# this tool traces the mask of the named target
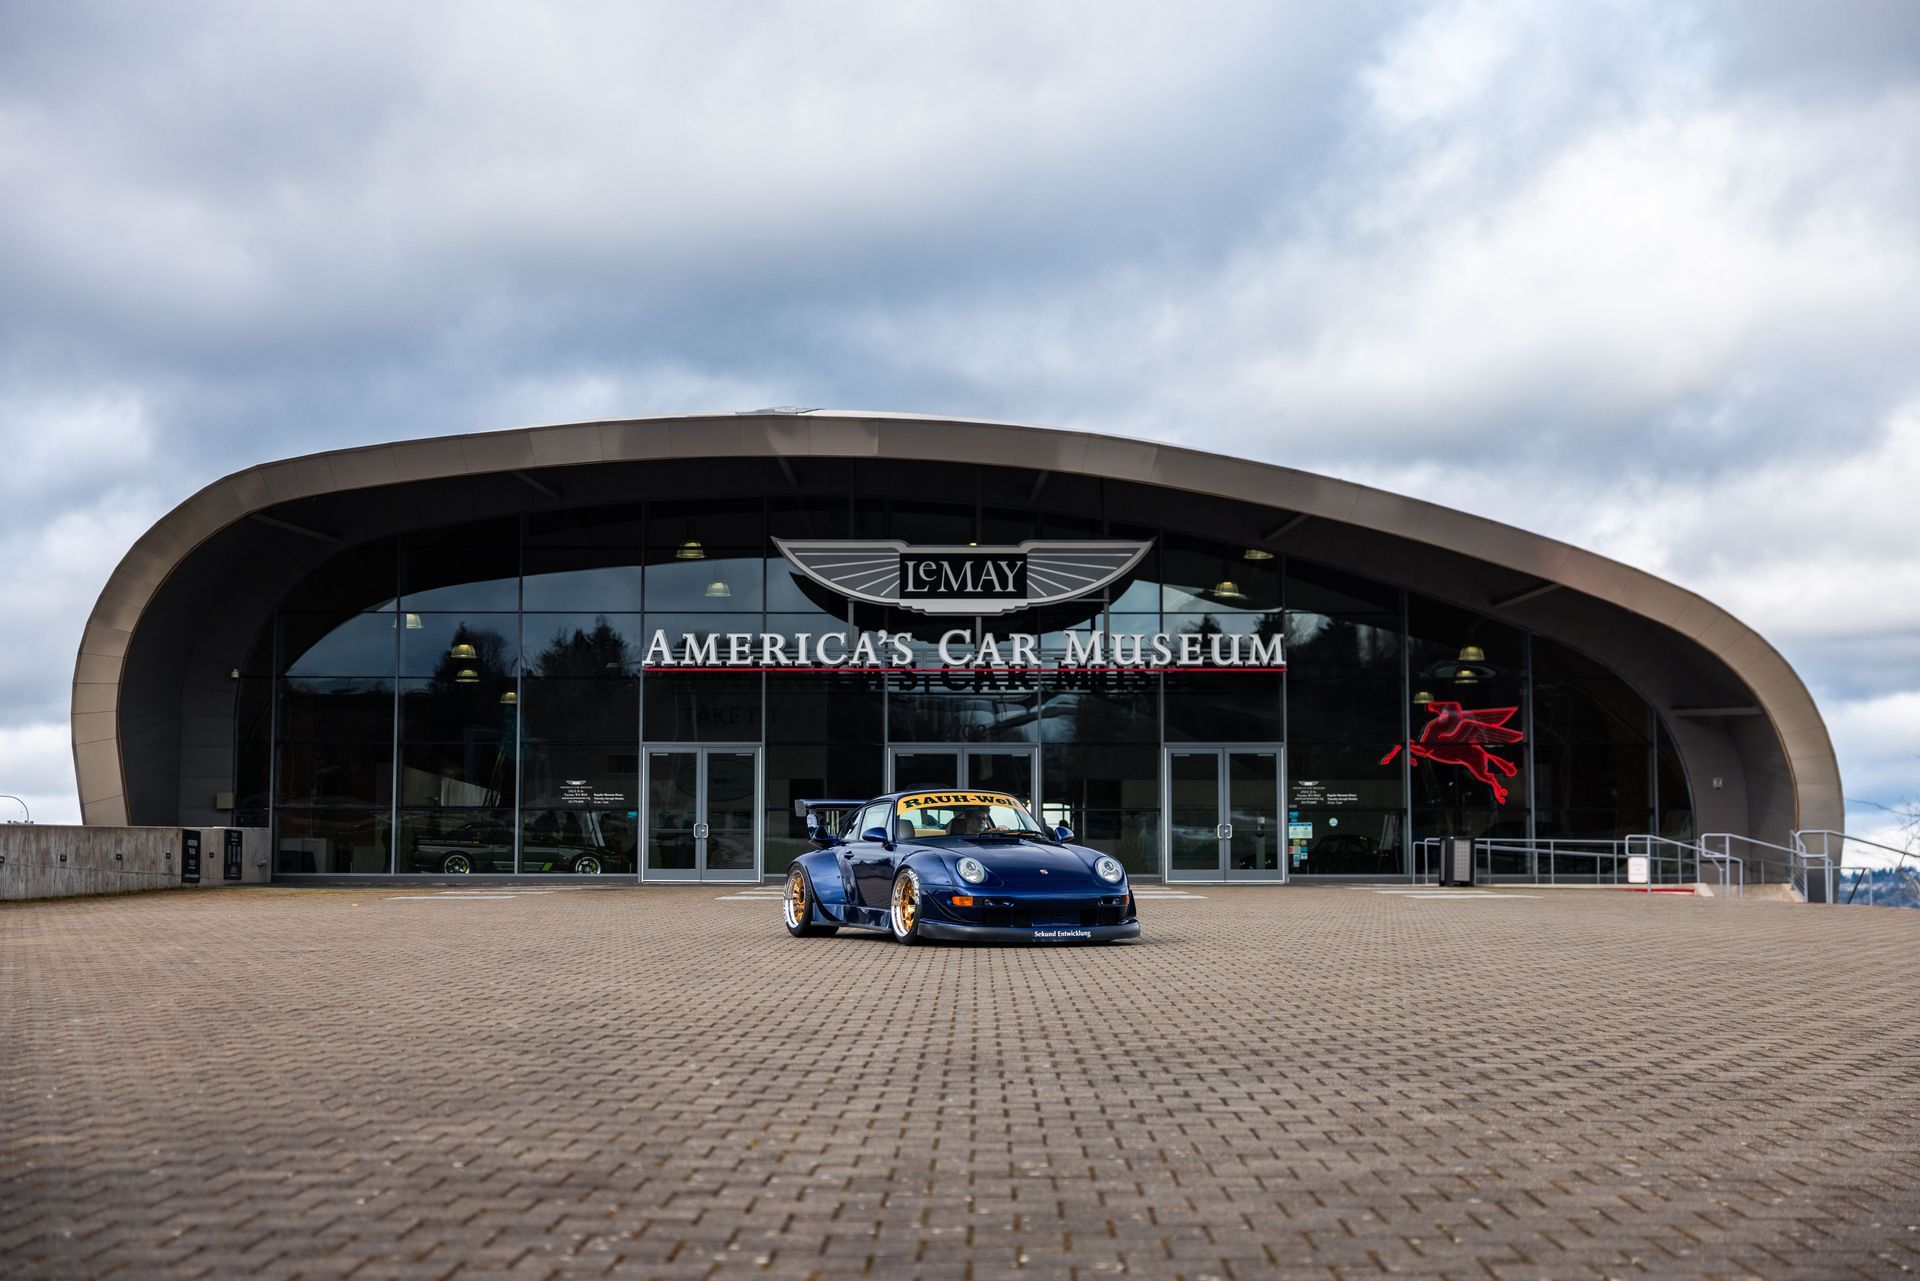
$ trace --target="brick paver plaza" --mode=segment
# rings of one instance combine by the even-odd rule
[[[256,889],[0,906],[0,1277],[287,1277],[1219,1277],[1893,1277],[1920,1267],[1920,914],[1567,891],[1448,901],[1355,888],[1217,888],[1144,904],[1141,943],[1093,949],[902,948],[871,935],[791,941],[778,926],[778,902],[726,900],[721,889],[603,888],[445,899],[434,889]]]

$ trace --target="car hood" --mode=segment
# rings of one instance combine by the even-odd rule
[[[1035,842],[963,841],[948,846],[946,850],[952,857],[973,856],[988,868],[989,880],[983,889],[1004,889],[1016,891],[1083,892],[1091,885],[1104,892],[1113,892],[1117,887],[1101,880],[1091,871],[1086,858],[1069,848]]]

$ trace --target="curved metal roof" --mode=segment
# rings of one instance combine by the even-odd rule
[[[1842,801],[1837,762],[1824,721],[1799,676],[1765,639],[1716,604],[1655,576],[1553,539],[1417,499],[1299,470],[1149,441],[1005,423],[854,411],[776,410],[737,414],[635,418],[527,427],[338,450],[252,466],[212,483],[171,511],[138,540],[111,575],[84,629],[73,682],[72,726],[76,771],[85,822],[117,825],[127,821],[125,773],[120,748],[119,691],[128,648],[143,611],[165,580],[200,545],[226,527],[280,503],[330,493],[463,476],[612,462],[734,457],[957,458],[1166,487],[1294,511],[1446,549],[1591,596],[1680,633],[1714,655],[1749,687],[1778,739],[1792,779],[1798,825],[1841,827]]]

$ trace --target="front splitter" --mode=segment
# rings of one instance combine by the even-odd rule
[[[1140,922],[1136,921],[1113,926],[1093,927],[1059,925],[1024,928],[976,926],[922,918],[918,931],[921,936],[931,939],[961,942],[1052,944],[1119,941],[1138,937],[1141,932]]]

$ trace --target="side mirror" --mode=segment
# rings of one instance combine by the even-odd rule
[[[885,844],[891,844],[889,834],[883,826],[873,826],[861,832],[861,840],[866,841]]]
[[[1055,828],[1054,833],[1057,840],[1062,843],[1066,843],[1072,841],[1074,837],[1074,833],[1072,829],[1065,825],[1060,825]]]

